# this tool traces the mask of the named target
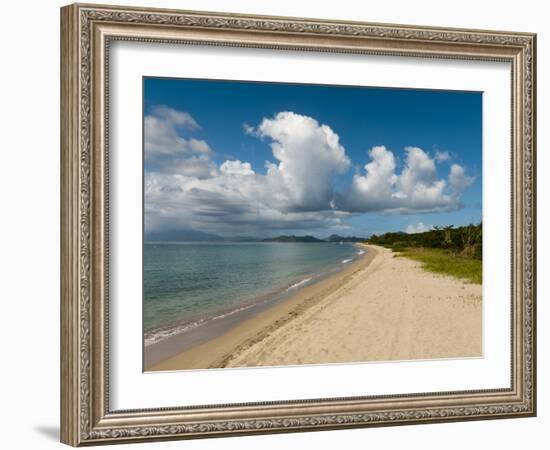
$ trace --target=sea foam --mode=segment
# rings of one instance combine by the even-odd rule
[[[185,332],[203,325],[209,322],[225,318],[243,311],[255,306],[255,304],[249,304],[234,309],[222,314],[216,315],[209,318],[200,319],[193,322],[181,325],[146,333],[144,339],[144,344],[146,347],[172,336]]]
[[[310,279],[312,278],[305,278],[294,284],[290,286],[286,289],[287,292],[296,288],[312,280]]]

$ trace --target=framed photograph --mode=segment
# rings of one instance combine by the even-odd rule
[[[529,33],[457,29],[75,4],[61,9],[61,315],[61,441],[74,446],[98,444],[534,416],[536,412],[536,277],[535,146],[536,35]]]

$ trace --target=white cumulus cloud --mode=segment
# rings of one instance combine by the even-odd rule
[[[178,111],[163,105],[153,108],[151,113],[145,116],[144,121],[144,138],[145,160],[150,161],[160,157],[203,155],[210,155],[212,151],[208,144],[203,140],[182,137],[181,130],[194,130],[200,128],[195,120],[189,113]]]
[[[346,195],[339,196],[338,206],[343,209],[355,212],[368,212],[372,211],[406,213],[440,211],[454,210],[460,207],[460,197],[462,193],[474,180],[466,175],[463,167],[455,163],[451,168],[448,179],[438,177],[436,169],[435,159],[431,158],[425,151],[417,147],[406,147],[406,153],[405,164],[400,173],[396,173],[396,159],[392,151],[383,146],[375,146],[369,152],[370,162],[365,165],[365,175],[359,173],[354,176],[350,190]]]
[[[451,156],[449,152],[447,151],[443,151],[437,150],[434,157],[437,162],[442,162],[449,161],[451,158]]]
[[[162,172],[182,175],[202,179],[216,176],[218,172],[216,166],[207,155],[193,155],[185,159],[176,158],[164,160],[160,162],[157,162],[158,168]]]
[[[457,164],[453,164],[450,171],[449,178],[449,182],[453,189],[458,193],[460,193],[473,184],[475,180],[474,177],[467,176],[463,167]]]
[[[221,173],[231,175],[231,174],[236,175],[253,175],[255,174],[252,168],[250,163],[246,162],[243,163],[239,160],[229,161],[231,160],[226,160],[220,167]]]
[[[384,146],[373,147],[368,153],[368,161],[361,172],[354,175],[348,188],[337,193],[334,186],[336,177],[350,170],[351,163],[337,133],[329,126],[311,117],[286,110],[262,119],[257,126],[243,125],[243,132],[260,139],[271,147],[272,159],[265,163],[265,173],[254,169],[250,162],[237,159],[226,159],[221,163],[215,163],[215,154],[206,141],[193,138],[189,135],[201,128],[190,114],[165,107],[156,107],[145,119],[144,140],[147,169],[144,175],[145,233],[181,230],[195,230],[223,235],[265,235],[271,230],[335,230],[347,228],[346,218],[363,212],[408,213],[451,210],[460,207],[461,193],[475,181],[459,164],[453,164],[447,177],[438,176],[436,168],[437,156],[431,157],[419,147],[406,147],[403,167],[399,171],[397,155]]]
[[[422,233],[430,230],[434,227],[433,226],[429,226],[420,221],[415,224],[410,224],[406,227],[405,232],[409,234]]]
[[[267,174],[263,191],[266,199],[273,200],[281,210],[294,211],[311,211],[331,209],[331,202],[333,198],[333,180],[336,175],[345,172],[351,165],[338,136],[328,125],[320,124],[313,118],[287,111],[278,113],[272,119],[265,118],[256,129],[258,136],[269,139],[273,155],[277,163],[270,162],[266,164]]]
[[[242,233],[254,231],[264,234],[266,229],[309,229],[328,226],[345,227],[341,220],[350,213],[334,210],[332,204],[334,196],[333,180],[336,175],[344,172],[350,167],[350,163],[336,133],[329,126],[318,123],[314,118],[290,112],[281,112],[270,118],[264,118],[257,127],[243,127],[244,131],[268,142],[273,153],[273,161],[266,162],[266,174],[257,174],[249,162],[238,160],[226,160],[216,168],[208,154],[189,153],[178,161],[173,157],[167,166],[157,164],[156,169],[145,173],[146,230],[166,229],[170,227],[194,228],[222,234],[226,231],[236,232],[240,228]],[[175,141],[182,139],[181,131],[175,129]]]

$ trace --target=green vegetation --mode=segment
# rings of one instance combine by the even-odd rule
[[[374,235],[369,238],[367,242],[372,244],[379,245],[389,248],[403,256],[422,262],[425,269],[434,272],[450,275],[476,283],[482,283],[482,223],[475,225],[469,225],[455,228],[451,226],[443,227],[435,227],[431,230],[423,233],[408,234],[400,232],[396,233],[388,233],[378,236]]]
[[[432,272],[450,275],[458,278],[467,280],[473,283],[481,284],[482,280],[482,260],[467,258],[459,256],[455,256],[443,250],[437,249],[411,249],[403,252],[400,255],[423,263],[423,268]]]

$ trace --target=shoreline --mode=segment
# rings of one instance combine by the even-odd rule
[[[424,270],[419,262],[398,255],[383,247],[364,245],[368,250],[365,257],[340,273],[305,288],[285,301],[239,324],[224,334],[165,360],[147,369],[153,371],[222,368],[267,367],[320,364],[423,360],[451,358],[475,358],[483,356],[483,329],[482,286]]]
[[[262,340],[265,335],[296,317],[348,282],[358,272],[366,268],[378,253],[373,247],[360,243],[354,243],[357,248],[367,249],[366,253],[361,255],[344,268],[321,278],[313,283],[297,288],[295,292],[290,292],[277,301],[269,305],[257,304],[259,311],[255,311],[253,306],[244,319],[231,323],[217,335],[207,340],[197,338],[198,343],[182,351],[174,351],[174,346],[178,346],[177,337],[171,338],[173,342],[162,342],[150,345],[161,347],[160,356],[145,358],[146,354],[144,350],[144,371],[182,370],[216,368],[222,368],[236,351],[240,351]],[[147,365],[146,359],[155,361]],[[173,354],[163,359],[163,354]]]

